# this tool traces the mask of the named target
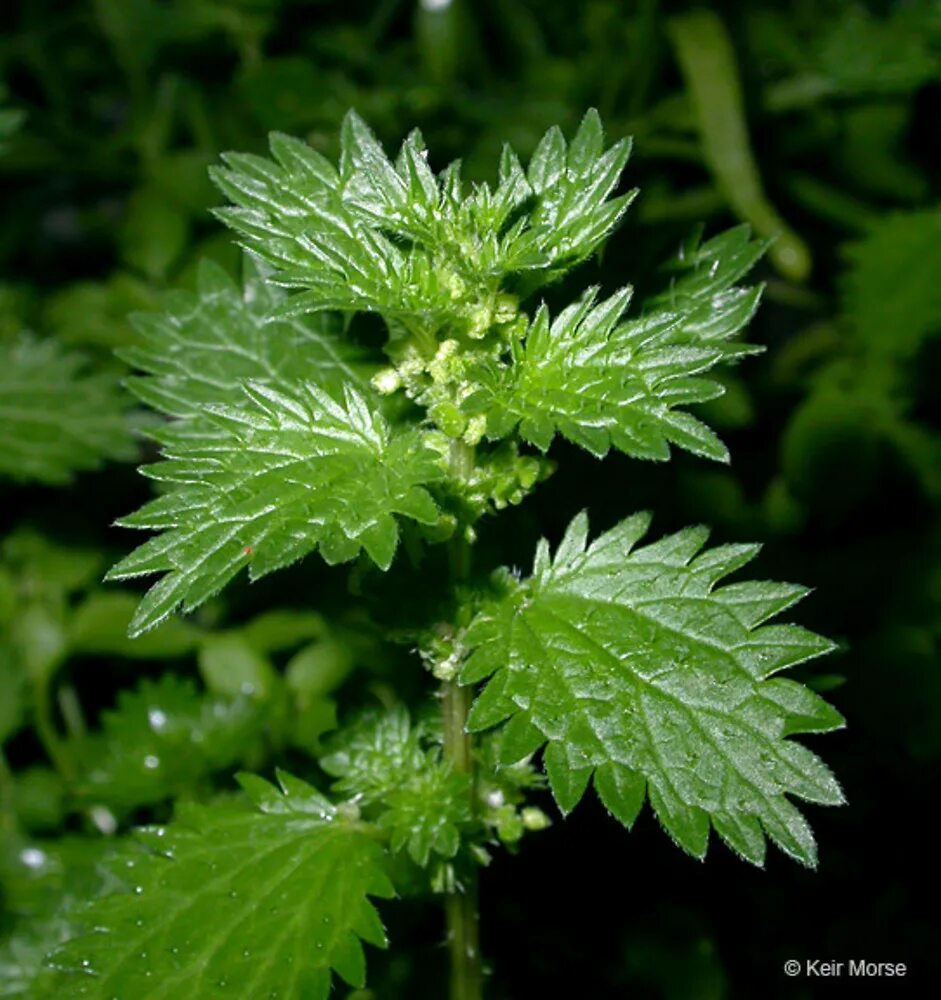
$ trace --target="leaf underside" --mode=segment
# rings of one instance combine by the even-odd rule
[[[387,898],[393,895],[381,847],[358,826],[340,818],[327,801],[300,780],[280,774],[282,791],[251,775],[242,780],[257,809],[231,804],[188,808],[169,826],[144,830],[140,835],[149,852],[127,859],[121,872],[130,890],[101,898],[75,917],[91,931],[67,942],[50,958],[50,970],[41,981],[39,997],[93,1000],[162,1000],[183,996],[197,1000],[217,1000],[221,996],[254,1000],[261,997],[325,1000],[330,991],[333,970],[354,987],[365,982],[365,960],[360,939],[384,948],[385,931],[368,896]]]
[[[543,762],[555,797],[565,813],[575,806],[591,781],[607,809],[630,827],[647,797],[664,828],[683,849],[698,857],[705,856],[710,826],[739,854],[756,865],[764,862],[766,836],[801,863],[815,865],[816,851],[811,829],[787,796],[830,805],[843,802],[842,792],[829,770],[815,755],[787,736],[840,728],[842,716],[809,689],[773,674],[831,650],[832,643],[797,626],[761,624],[803,597],[806,591],[793,585],[751,582],[716,585],[756,555],[757,546],[731,545],[703,550],[707,532],[693,527],[636,549],[650,518],[636,514],[588,545],[588,521],[583,513],[572,522],[553,560],[541,542],[532,578],[520,584],[508,579],[505,591],[476,615],[465,638],[471,653],[460,678],[465,685],[490,678],[471,710],[469,728],[475,732],[506,722],[502,754],[506,764],[544,747]]]

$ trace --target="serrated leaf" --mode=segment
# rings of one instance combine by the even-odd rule
[[[52,916],[27,922],[19,926],[0,943],[0,998],[21,998],[27,1000],[34,995],[33,988],[37,976],[42,973],[44,957],[66,938],[70,929],[67,921],[62,916]]]
[[[164,461],[146,469],[147,475],[171,485],[162,495],[119,523],[160,533],[112,568],[109,580],[165,572],[143,600],[130,626],[133,635],[154,627],[181,605],[188,611],[198,607],[247,565],[255,580],[318,549],[329,563],[351,560],[363,549],[383,569],[391,563],[398,541],[397,516],[428,523],[437,519],[437,507],[424,486],[443,477],[438,455],[430,450],[418,430],[394,430],[380,413],[378,396],[364,380],[361,353],[338,337],[330,316],[264,322],[278,296],[257,274],[251,275],[242,294],[219,269],[208,265],[201,271],[199,295],[172,298],[164,316],[139,320],[146,343],[126,356],[151,375],[134,383],[140,397],[177,419],[153,432],[163,446]]]
[[[457,166],[453,164],[436,177],[428,165],[423,142],[415,132],[407,138],[394,165],[364,121],[351,111],[342,124],[339,170],[297,140],[275,135],[271,139],[272,162],[228,153],[212,177],[235,207],[219,209],[218,216],[235,230],[247,246],[277,268],[276,280],[304,292],[285,303],[285,315],[325,309],[373,311],[414,329],[454,326],[476,329],[479,322],[494,322],[488,295],[506,276],[525,273],[529,292],[591,255],[619,222],[633,196],[610,199],[630,152],[625,139],[604,153],[600,118],[590,111],[570,149],[558,128],[548,132],[525,173],[511,150],[504,150],[497,188],[479,184],[470,195],[463,194]]]
[[[633,822],[646,790],[653,808],[667,832],[690,854],[704,855],[710,824],[733,849],[755,864],[762,864],[765,834],[803,864],[815,864],[815,844],[808,825],[787,796],[830,805],[842,803],[842,790],[817,756],[786,737],[796,733],[833,730],[843,723],[838,713],[816,695],[796,683],[771,677],[777,672],[829,651],[833,644],[797,626],[758,624],[801,597],[800,590],[776,585],[717,585],[756,554],[755,546],[725,546],[703,550],[707,532],[693,527],[635,549],[650,520],[644,514],[629,518],[588,544],[588,519],[581,514],[571,524],[553,559],[544,558],[537,574],[522,583],[513,582],[474,618],[464,638],[470,653],[462,672],[463,684],[489,679],[472,708],[468,728],[477,732],[510,720],[516,750],[531,752],[545,743],[544,765],[562,811],[573,809],[593,772],[595,788],[607,808],[627,826]]]
[[[377,367],[363,350],[341,334],[337,318],[328,315],[270,322],[270,316],[286,298],[284,292],[266,281],[261,265],[246,257],[244,283],[240,289],[216,263],[205,259],[200,266],[196,293],[176,291],[166,297],[162,314],[140,313],[131,317],[138,334],[138,344],[120,352],[123,358],[146,375],[131,379],[130,386],[145,403],[177,419],[203,416],[206,406],[230,404],[242,385],[251,380],[274,386],[310,382],[333,392],[348,384],[366,392],[369,378]]]
[[[360,940],[382,947],[386,936],[369,896],[387,898],[395,894],[386,872],[384,851],[363,825],[343,820],[313,788],[287,775],[280,775],[281,791],[253,777],[245,782],[255,809],[229,804],[189,807],[169,826],[140,831],[149,853],[129,859],[124,873],[128,891],[101,898],[77,917],[91,933],[73,938],[54,953],[38,995],[63,1000],[145,996],[154,1000],[184,994],[194,1000],[216,1000],[221,995],[252,1000],[263,994],[326,1000],[334,971],[353,986],[364,986],[365,960]]]
[[[76,931],[71,919],[72,911],[84,901],[98,895],[108,882],[107,860],[123,845],[123,838],[64,835],[55,838],[29,839],[7,829],[0,838],[0,885],[4,898],[5,932],[0,948],[0,997],[21,997],[25,1000],[36,1000],[36,979],[43,973],[45,957]]]
[[[348,562],[363,549],[383,570],[390,565],[398,543],[397,516],[433,524],[438,508],[425,487],[443,477],[438,457],[417,430],[393,431],[378,412],[371,412],[363,398],[350,390],[342,404],[310,384],[293,393],[255,383],[245,387],[242,405],[212,408],[205,429],[187,426],[163,433],[165,461],[147,470],[152,477],[173,484],[170,490],[121,522],[125,526],[163,531],[112,568],[107,579],[122,579],[155,573],[167,574],[146,594],[130,626],[133,635],[159,624],[181,604],[186,612],[199,606],[247,566],[254,580],[318,550],[328,563]]]
[[[406,709],[397,707],[382,713],[368,713],[332,739],[327,754],[319,764],[336,779],[333,788],[367,811],[380,827],[389,831],[391,851],[405,850],[416,864],[427,865],[432,853],[444,858],[452,858],[459,850],[461,827],[471,820],[471,783],[467,775],[453,773],[449,765],[441,759],[440,746],[429,742],[423,727],[413,727]]]
[[[26,482],[33,481],[54,485],[68,483],[76,473],[97,469],[109,460],[131,460],[136,454],[128,416],[131,400],[120,389],[113,374],[88,372],[88,360],[76,352],[64,353],[56,342],[25,337],[0,343],[0,476]]]
[[[82,803],[102,804],[122,813],[189,793],[213,774],[239,765],[263,733],[266,717],[259,706],[248,697],[226,699],[200,694],[191,682],[166,673],[157,681],[143,681],[136,689],[119,694],[116,708],[103,712],[101,729],[76,746],[75,754],[81,764],[81,774],[74,793]]]
[[[846,253],[850,266],[845,274],[842,291],[844,310],[850,322],[852,334],[863,348],[878,361],[888,359],[909,360],[929,337],[941,335],[941,263],[938,256],[938,247],[941,240],[941,209],[890,215],[883,219],[861,240],[848,246]]]
[[[481,386],[464,408],[487,417],[489,437],[502,438],[518,427],[522,437],[545,451],[557,433],[600,457],[613,447],[635,457],[657,460],[669,459],[671,444],[711,459],[727,462],[728,452],[716,435],[698,419],[681,408],[721,396],[723,385],[703,376],[716,365],[756,349],[728,341],[752,318],[761,290],[733,286],[759,255],[762,245],[751,242],[742,228],[714,239],[692,254],[685,265],[690,269],[639,318],[625,318],[632,291],[627,287],[598,303],[596,288],[551,320],[545,307],[538,312],[523,344],[510,363],[485,362],[474,372]]]

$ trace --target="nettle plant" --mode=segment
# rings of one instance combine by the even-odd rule
[[[372,900],[421,891],[444,898],[454,1000],[473,1000],[483,993],[476,895],[477,870],[501,844],[509,847],[550,820],[529,798],[545,781],[563,815],[575,809],[590,785],[615,820],[630,828],[646,799],[668,835],[691,856],[704,857],[711,828],[742,858],[761,866],[768,838],[805,866],[816,864],[813,834],[791,797],[834,806],[842,792],[826,765],[790,736],[837,729],[842,717],[810,689],[776,674],[830,650],[832,643],[795,625],[764,624],[806,595],[792,584],[724,581],[757,554],[753,545],[707,546],[701,526],[646,542],[650,517],[636,513],[593,538],[586,513],[575,516],[555,550],[540,542],[529,574],[471,563],[478,527],[508,504],[519,504],[554,468],[546,454],[558,434],[601,459],[613,448],[637,459],[666,461],[672,444],[709,459],[727,461],[726,447],[687,407],[721,395],[709,371],[757,350],[735,339],[756,310],[761,289],[737,285],[763,252],[742,227],[685,249],[663,294],[634,307],[629,286],[606,297],[590,287],[553,316],[537,294],[597,252],[621,220],[636,192],[613,197],[631,148],[624,139],[605,149],[599,115],[589,111],[570,144],[557,128],[547,132],[526,168],[505,148],[496,186],[463,184],[459,163],[433,174],[419,132],[412,132],[392,163],[362,120],[351,112],[344,121],[338,167],[300,140],[274,134],[271,157],[229,154],[213,179],[232,203],[217,214],[236,231],[248,257],[243,287],[207,262],[196,293],[171,297],[164,314],[140,319],[141,342],[125,357],[145,374],[132,381],[139,398],[172,418],[153,429],[164,459],[145,470],[162,491],[123,524],[156,533],[110,572],[112,580],[159,574],[131,623],[135,635],[207,601],[244,569],[255,580],[309,556],[393,573],[404,558],[449,568],[442,599],[406,637],[428,672],[430,710],[411,718],[403,705],[369,706],[330,738],[304,776],[239,776],[245,794],[179,808],[174,822],[139,833],[147,849],[126,863],[122,887],[75,917],[86,929],[53,955],[49,992],[57,997],[167,997],[324,998],[335,974],[356,988],[367,980],[362,942],[385,947],[385,932]],[[381,326],[383,350],[367,346]]]

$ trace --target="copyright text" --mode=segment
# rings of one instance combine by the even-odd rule
[[[802,976],[810,978],[896,978],[905,977],[908,973],[908,966],[902,962],[873,961],[864,959],[851,959],[845,960],[812,958],[802,960],[792,959],[785,962],[783,968],[786,975],[793,977]]]

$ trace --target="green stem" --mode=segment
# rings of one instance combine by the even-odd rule
[[[76,690],[71,684],[65,684],[59,689],[58,694],[59,709],[69,737],[77,740],[82,738],[86,735],[87,729],[83,712]]]
[[[446,895],[445,906],[451,972],[449,1000],[483,1000],[483,979],[479,943],[478,882],[476,865],[472,862],[460,886]],[[476,799],[476,792],[473,786],[475,774],[472,738],[465,728],[472,694],[453,679],[442,683],[443,753],[455,772],[471,776],[472,810]],[[460,529],[450,547],[450,564],[452,583],[456,584],[470,576],[471,548],[466,534]],[[474,469],[474,448],[455,440],[451,452],[451,472],[457,478],[466,479]]]
[[[56,770],[66,783],[70,783],[74,777],[73,767],[54,724],[50,687],[48,677],[37,681],[34,689],[35,707],[35,730],[46,753]]]
[[[16,829],[15,780],[3,749],[0,747],[0,830],[10,832]]]
[[[463,891],[448,894],[445,903],[448,928],[451,970],[449,1000],[482,1000],[482,969],[480,960],[477,879],[476,868],[463,886]]]
[[[808,277],[812,263],[808,246],[787,224],[765,193],[748,135],[743,94],[733,45],[723,22],[712,10],[697,10],[669,19],[668,28],[680,67],[686,81],[702,142],[705,159],[730,206],[739,217],[751,224],[759,236],[776,238],[769,250],[769,256],[779,273],[791,281],[802,282]]]

